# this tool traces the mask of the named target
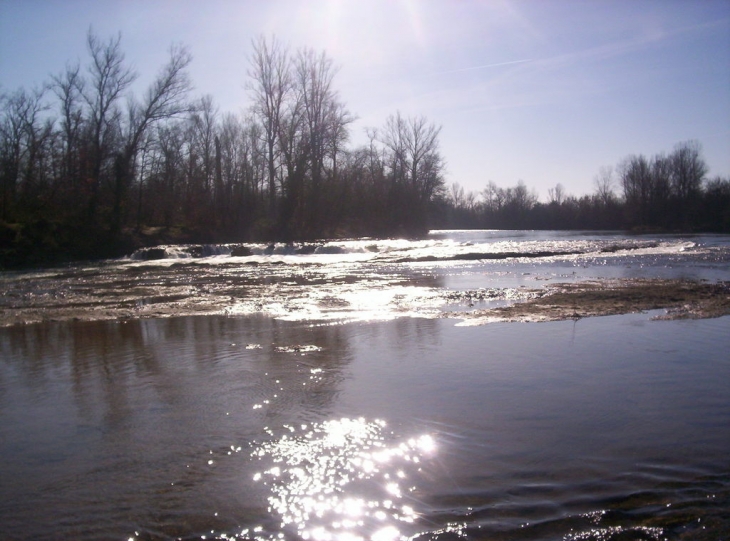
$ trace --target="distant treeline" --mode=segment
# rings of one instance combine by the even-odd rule
[[[84,64],[71,64],[35,90],[20,89],[0,94],[0,267],[51,263],[59,260],[118,256],[144,245],[175,242],[291,241],[350,236],[417,236],[434,227],[485,228],[652,228],[730,231],[730,180],[706,180],[707,169],[697,143],[682,143],[668,156],[631,156],[614,169],[603,168],[596,180],[596,194],[577,199],[565,194],[560,184],[550,191],[550,203],[542,203],[522,182],[506,190],[490,182],[481,194],[465,193],[457,184],[446,190],[443,176],[444,162],[439,149],[440,128],[422,117],[405,117],[396,112],[380,127],[367,129],[368,144],[355,148],[348,146],[350,125],[354,118],[333,88],[337,70],[327,55],[304,48],[291,53],[274,38],[255,40],[248,62],[249,107],[244,114],[220,113],[211,96],[194,97],[187,69],[192,57],[185,47],[171,46],[169,59],[140,98],[130,92],[137,75],[125,60],[120,35],[103,40],[90,31],[87,37],[88,58]],[[614,182],[623,190],[615,194]]]
[[[443,228],[530,229],[579,229],[651,231],[697,231],[730,233],[730,178],[707,178],[708,168],[702,156],[700,143],[693,141],[678,143],[669,155],[661,154],[648,158],[642,155],[628,156],[614,167],[602,166],[594,179],[595,193],[578,198],[567,194],[560,183],[548,191],[549,202],[540,202],[534,191],[530,191],[522,181],[512,188],[500,188],[491,181],[481,193],[466,192],[456,183],[438,204],[438,211],[434,213],[434,225]]]

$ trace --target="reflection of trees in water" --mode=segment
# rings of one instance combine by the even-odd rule
[[[87,423],[98,423],[103,433],[110,437],[119,430],[160,432],[153,419],[165,419],[183,423],[176,431],[205,431],[206,423],[225,410],[233,409],[253,420],[264,414],[277,416],[282,409],[298,408],[323,416],[336,395],[343,368],[351,358],[347,326],[311,326],[307,324],[275,321],[265,317],[235,318],[211,317],[189,317],[115,322],[73,322],[9,327],[0,331],[0,351],[20,376],[21,384],[33,392],[72,392],[79,418]],[[316,346],[318,350],[305,353],[295,350],[302,345]],[[265,405],[259,413],[252,409],[255,404]]]
[[[409,318],[402,318],[396,321],[396,332],[392,339],[393,346],[400,350],[406,350],[411,348],[415,344],[417,348],[422,348],[435,346],[439,344],[440,340],[438,332],[438,322],[431,319]]]
[[[441,344],[441,339],[439,331],[441,322],[435,319],[406,317],[397,319],[390,324],[380,325],[361,325],[357,334],[367,343],[377,344],[381,348],[387,349],[393,355],[393,360],[401,354],[411,356],[414,348],[417,350],[435,347]]]
[[[63,364],[62,344],[68,334],[67,329],[63,329],[58,325],[49,324],[44,325],[16,326],[2,329],[0,333],[0,349],[1,357],[5,363],[13,364],[22,381],[31,391],[43,388],[53,368]],[[19,360],[23,362],[12,363]]]
[[[268,318],[191,317],[120,322],[73,322],[0,328],[0,390],[15,385],[7,399],[0,395],[0,423],[8,434],[24,434],[22,445],[0,445],[0,454],[13,452],[22,466],[6,486],[20,486],[12,497],[22,501],[41,498],[45,515],[60,517],[76,508],[94,509],[98,520],[109,524],[161,524],[173,509],[178,522],[228,508],[230,517],[251,503],[249,463],[242,454],[238,460],[222,460],[231,445],[244,445],[267,437],[263,427],[281,428],[286,423],[320,421],[331,412],[352,353],[350,343],[351,326],[321,326],[275,321]],[[25,454],[30,448],[40,459],[36,478],[28,482]],[[28,507],[21,518],[41,529],[45,519]],[[17,420],[29,415],[43,419],[31,427],[20,426]],[[302,354],[295,346],[315,346],[319,349]],[[53,427],[53,433],[40,434],[44,427]],[[126,508],[130,516],[116,517]],[[28,409],[21,416],[13,408]],[[0,498],[11,497],[2,488]]]
[[[251,424],[263,414],[269,419],[292,414],[326,416],[338,394],[346,366],[353,357],[352,333],[368,342],[386,344],[395,352],[409,348],[414,343],[419,347],[438,344],[435,321],[402,317],[391,325],[319,325],[278,321],[262,316],[243,318],[193,317],[105,322],[69,322],[7,327],[0,330],[0,351],[5,362],[10,364],[29,393],[68,392],[73,398],[79,422],[96,425],[107,438],[121,430],[146,431],[157,440],[163,433],[155,421],[161,419],[180,424],[176,429],[193,433],[206,430],[206,422],[233,409]],[[316,346],[317,351],[299,352],[297,346]]]

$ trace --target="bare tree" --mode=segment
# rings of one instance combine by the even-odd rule
[[[2,202],[0,208],[0,218],[8,220],[17,189],[19,177],[23,147],[23,124],[19,101],[23,98],[18,94],[12,95],[0,94],[0,103],[2,107],[2,117],[0,117],[0,174]]]
[[[465,196],[464,204],[466,209],[472,211],[476,209],[478,205],[477,199],[478,199],[477,193],[472,191],[468,191]]]
[[[505,204],[513,214],[523,217],[528,212],[537,204],[538,198],[534,190],[529,190],[523,180],[519,180],[515,187],[507,189],[507,199]]]
[[[302,105],[306,141],[309,151],[313,189],[317,191],[321,181],[324,158],[327,150],[328,129],[327,114],[334,98],[332,84],[335,73],[331,59],[327,58],[323,51],[319,56],[312,49],[303,49],[298,52],[295,67],[295,85],[297,96]]]
[[[339,100],[333,88],[333,81],[337,72],[331,59],[323,52],[317,54],[311,48],[298,51],[294,68],[294,89],[297,101],[301,106],[305,142],[309,164],[310,182],[307,205],[309,209],[308,221],[315,230],[320,228],[322,188],[327,158],[331,160],[333,173],[336,167],[337,151],[348,137],[347,126],[354,119]]]
[[[648,225],[648,217],[652,178],[651,171],[651,167],[647,159],[642,155],[634,155],[626,158],[619,166],[619,174],[630,221],[643,225]]]
[[[87,36],[87,46],[91,59],[88,69],[89,80],[82,93],[89,110],[90,147],[90,167],[89,176],[91,183],[88,211],[89,219],[94,220],[98,203],[98,195],[104,161],[111,156],[113,139],[119,136],[121,113],[117,106],[118,101],[138,75],[125,64],[125,57],[121,49],[121,33],[103,43],[90,28]]]
[[[429,200],[443,183],[442,175],[443,161],[440,155],[438,138],[441,128],[429,123],[425,117],[421,116],[410,120],[409,124],[410,128],[407,139],[407,145],[410,156],[411,167],[410,176],[411,184],[415,186],[423,202]]]
[[[406,121],[399,113],[389,116],[383,129],[377,132],[379,139],[385,146],[388,154],[388,162],[392,183],[396,186],[406,183],[409,169],[407,144],[408,130]]]
[[[219,218],[223,220],[224,229],[234,234],[247,228],[252,222],[258,203],[257,199],[262,187],[266,182],[265,173],[266,167],[262,159],[264,153],[261,147],[260,125],[249,118],[243,118],[227,113],[221,120],[218,139],[219,154],[217,168],[220,174],[221,196],[217,202]]]
[[[448,194],[450,201],[454,208],[463,208],[466,204],[466,200],[464,188],[458,183],[454,182],[451,186]]]
[[[286,100],[290,93],[292,85],[290,69],[290,62],[287,50],[273,37],[269,42],[262,36],[253,42],[253,54],[250,59],[250,66],[249,75],[252,81],[250,86],[254,99],[253,109],[255,117],[261,122],[266,150],[266,158],[268,173],[269,207],[270,217],[275,216],[276,200],[276,181],[279,164],[277,147],[282,126]]]
[[[671,160],[665,154],[658,154],[653,159],[651,163],[651,170],[650,213],[650,218],[652,225],[659,225],[664,227],[668,225],[670,220],[669,209],[672,168]]]
[[[596,194],[598,198],[605,207],[613,201],[614,197],[613,187],[614,185],[614,172],[612,166],[601,166],[597,174],[594,178],[594,185],[596,189]]]
[[[134,177],[134,162],[141,143],[149,127],[164,119],[169,119],[190,111],[191,108],[187,101],[187,95],[191,88],[191,83],[186,70],[193,58],[185,46],[173,45],[170,49],[170,58],[146,92],[142,102],[129,101],[129,118],[123,150],[116,155],[114,167],[115,189],[111,229],[112,236],[117,235],[121,227],[122,207],[126,193]]]
[[[730,177],[725,177],[717,176],[712,179],[706,181],[704,188],[703,222],[713,231],[730,233]]]
[[[699,142],[695,141],[687,141],[678,144],[670,156],[672,171],[672,189],[675,195],[681,202],[685,204],[698,195],[701,189],[702,183],[707,173],[708,168],[702,156],[702,148]]]
[[[548,189],[549,203],[557,205],[561,205],[565,197],[565,193],[564,188],[562,184],[559,183],[553,188]]]
[[[487,186],[481,193],[486,210],[492,213],[500,211],[504,206],[506,197],[505,190],[497,186],[495,182],[490,180],[487,185]]]
[[[61,174],[66,188],[72,190],[74,184],[80,180],[80,158],[79,153],[84,123],[84,113],[81,101],[84,84],[79,64],[68,65],[63,73],[52,77],[52,88],[59,101],[61,116],[61,128],[64,154]]]
[[[337,159],[344,147],[345,143],[349,141],[349,134],[348,125],[356,120],[355,116],[350,113],[342,102],[338,101],[332,101],[328,109],[327,116],[327,122],[330,126],[331,133],[329,139],[329,147],[330,157],[332,161],[332,174],[333,178],[337,179]]]
[[[439,143],[438,138],[441,128],[429,123],[425,117],[403,118],[399,112],[387,119],[385,127],[381,134],[381,140],[389,150],[391,154],[391,166],[396,182],[406,182],[421,201],[428,201],[443,185],[442,173],[443,169],[443,161],[439,151]]]
[[[185,162],[184,149],[184,131],[181,123],[175,123],[170,125],[160,125],[156,131],[155,137],[157,157],[153,164],[153,168],[149,175],[147,185],[151,198],[157,199],[157,204],[150,206],[150,214],[157,222],[169,227],[178,216],[178,209],[182,207],[181,203],[183,199],[185,186],[184,181]]]
[[[190,119],[190,127],[195,156],[200,157],[202,169],[199,174],[199,178],[193,179],[199,185],[199,189],[204,192],[214,188],[214,167],[215,141],[217,134],[217,121],[218,111],[214,105],[212,96],[206,95],[197,102],[197,106]]]
[[[424,117],[405,118],[398,112],[386,120],[385,126],[378,134],[380,140],[386,148],[387,160],[391,182],[390,198],[391,202],[390,214],[398,220],[394,227],[403,227],[414,231],[425,227],[427,207],[434,196],[443,190],[443,172],[444,164],[439,149],[439,140],[440,128],[431,123]]]
[[[43,167],[48,142],[53,130],[52,120],[43,117],[48,108],[44,100],[47,87],[43,86],[32,91],[21,89],[0,99],[3,106],[3,115],[0,119],[0,150],[2,189],[2,218],[7,219],[12,203],[19,194],[25,193],[32,199],[39,195],[40,183],[44,180],[46,172]]]

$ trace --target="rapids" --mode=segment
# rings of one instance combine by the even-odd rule
[[[487,308],[530,299],[541,294],[541,289],[552,284],[616,278],[688,279],[695,281],[727,281],[730,262],[730,242],[727,236],[677,236],[653,237],[612,234],[512,231],[432,231],[427,239],[414,241],[362,239],[322,242],[316,245],[245,245],[187,246],[163,246],[130,254],[128,258],[39,271],[0,274],[0,325],[74,319],[98,320],[201,315],[247,316],[259,313],[280,320],[330,322],[388,320],[401,317],[440,317],[471,308]]]

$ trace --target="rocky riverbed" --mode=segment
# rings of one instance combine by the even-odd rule
[[[571,283],[551,284],[542,289],[533,291],[526,301],[509,305],[449,315],[463,318],[469,322],[500,321],[551,321],[599,316],[626,314],[661,309],[667,310],[665,314],[655,316],[655,319],[689,319],[712,318],[730,314],[730,282],[711,283],[680,280],[642,279],[616,279],[612,280],[593,280]]]

